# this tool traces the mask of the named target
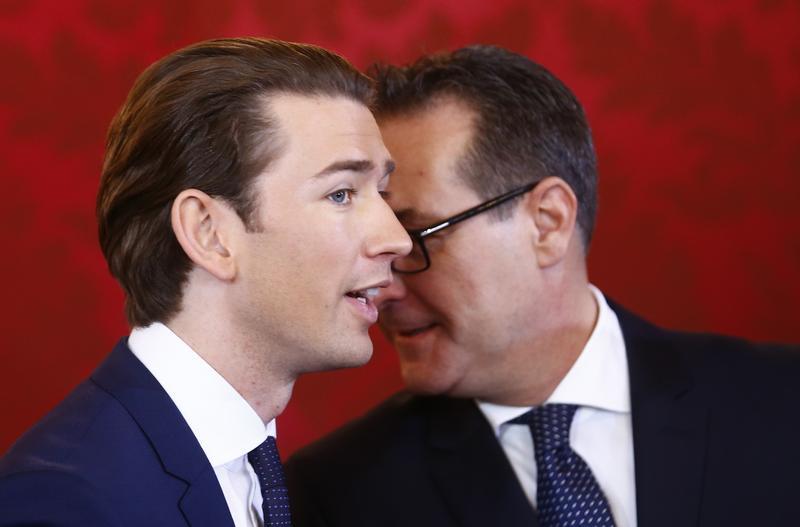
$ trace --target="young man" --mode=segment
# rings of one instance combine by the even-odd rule
[[[409,251],[411,242],[382,197],[393,165],[368,106],[374,97],[370,81],[339,56],[314,46],[259,39],[225,39],[198,43],[161,59],[142,74],[111,126],[97,204],[100,240],[109,268],[126,292],[126,312],[133,329],[89,379],[13,446],[0,463],[0,525],[162,525],[221,526],[290,525],[288,501],[274,438],[274,419],[287,405],[295,380],[301,373],[364,364],[373,350],[366,330],[378,318],[373,296],[391,282],[390,262]]]
[[[590,131],[578,100],[556,77],[526,58],[497,48],[477,46],[438,56],[425,57],[409,67],[378,69],[379,91],[378,120],[387,145],[399,165],[390,187],[390,203],[415,242],[410,256],[394,261],[395,282],[379,296],[380,325],[398,352],[404,380],[410,392],[397,395],[361,419],[297,454],[288,465],[289,486],[299,526],[531,526],[604,525],[656,527],[706,525],[791,525],[796,523],[793,493],[800,484],[800,425],[794,417],[800,398],[800,355],[774,354],[743,341],[709,335],[686,335],[658,329],[611,302],[587,280],[586,258],[596,210],[596,162]]]

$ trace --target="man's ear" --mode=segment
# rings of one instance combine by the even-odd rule
[[[556,177],[547,177],[537,184],[534,190],[526,196],[524,205],[535,227],[533,235],[533,242],[536,255],[539,266],[543,268],[549,267],[558,263],[566,256],[569,245],[575,233],[578,204],[577,199],[572,189],[563,179]]]
[[[231,216],[237,216],[224,205],[201,191],[194,189],[186,189],[175,198],[171,210],[171,225],[178,242],[193,263],[220,280],[229,281],[236,276],[236,266],[229,244],[230,229],[234,228]]]

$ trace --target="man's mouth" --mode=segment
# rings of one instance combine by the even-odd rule
[[[374,301],[379,292],[379,289],[383,284],[375,284],[364,288],[350,291],[344,294],[347,300],[365,320],[369,324],[373,324],[377,321],[378,315],[378,311]]]
[[[351,291],[345,294],[347,296],[355,299],[361,303],[366,305],[369,301],[378,295],[379,290],[378,286],[364,289]]]
[[[418,335],[427,331],[433,328],[437,323],[432,323],[427,325],[410,329],[398,330],[397,335],[404,337],[412,337]]]

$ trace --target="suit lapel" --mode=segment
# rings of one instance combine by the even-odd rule
[[[692,526],[698,523],[703,482],[707,431],[709,411],[705,402],[699,399],[687,367],[679,353],[676,337],[633,316],[617,306],[613,306],[619,318],[625,339],[629,365],[632,414],[638,525],[651,527]]]
[[[429,416],[429,465],[434,482],[460,527],[484,527],[488,525],[501,525],[505,527],[534,527],[538,525],[535,513],[523,492],[513,471],[493,432],[472,400],[432,398]]]
[[[175,405],[154,377],[132,353],[123,338],[109,356],[92,375],[92,380],[108,392],[124,406],[148,438],[163,465],[165,472],[186,483],[184,495],[174,497],[191,527],[233,526],[232,518],[213,469],[193,433]]]

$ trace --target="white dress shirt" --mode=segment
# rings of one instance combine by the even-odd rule
[[[570,445],[584,460],[590,468],[607,499],[617,527],[636,527],[635,485],[631,410],[626,350],[619,321],[598,289],[590,285],[599,309],[596,325],[578,359],[546,402],[579,405],[570,432]],[[511,407],[476,401],[479,407],[493,428],[531,504],[536,508],[537,474],[533,442],[529,427],[504,423],[528,411],[532,407]]]
[[[144,328],[134,328],[128,340],[128,347],[158,381],[175,404],[195,436],[214,470],[236,527],[258,527],[263,525],[262,498],[257,477],[247,459],[247,453],[259,445],[269,436],[276,436],[276,427],[274,419],[266,425],[248,403],[226,380],[165,325],[156,323]]]

